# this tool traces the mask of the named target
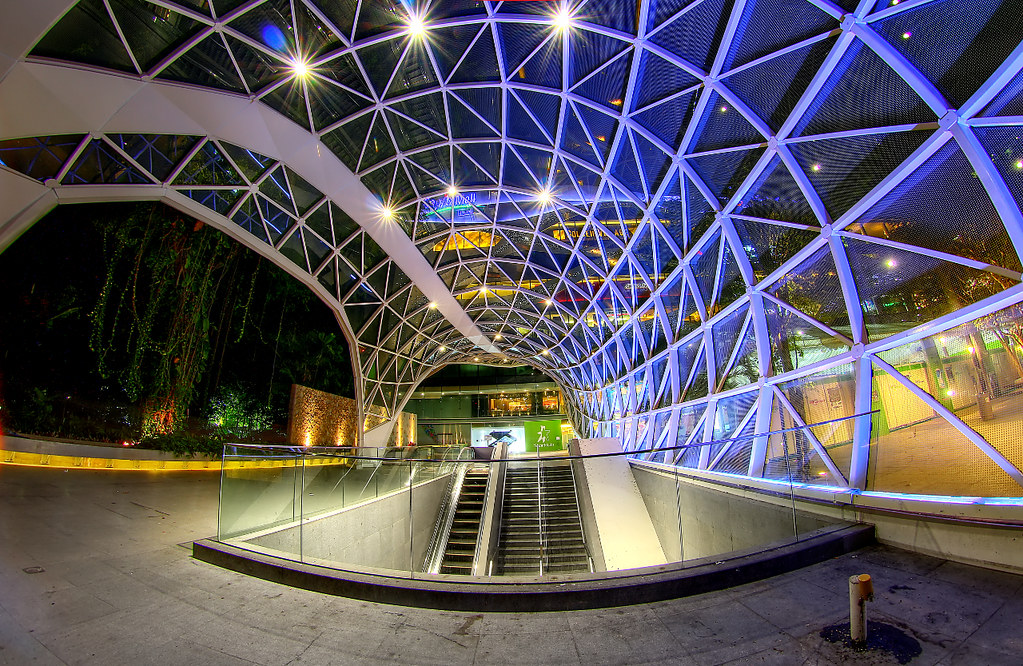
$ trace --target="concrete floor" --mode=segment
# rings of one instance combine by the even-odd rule
[[[218,475],[205,472],[161,473],[58,470],[0,465],[0,664],[141,664],[578,663],[766,664],[899,663],[885,651],[858,652],[820,638],[821,629],[847,618],[847,576],[869,572],[876,580],[877,600],[870,605],[871,617],[918,643],[921,651],[911,664],[1020,664],[1023,660],[1023,577],[979,569],[883,547],[872,548],[768,580],[725,591],[672,601],[617,609],[540,614],[479,614],[412,609],[367,603],[297,590],[223,570],[191,559],[188,541],[215,534]]]

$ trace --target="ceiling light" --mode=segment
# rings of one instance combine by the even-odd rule
[[[457,188],[453,185],[448,187],[446,192],[448,197],[454,198],[454,197],[458,196],[459,192]]]
[[[551,202],[552,196],[550,190],[544,187],[537,195],[537,201],[542,205],[547,205]]]
[[[407,34],[413,38],[420,38],[424,36],[426,28],[422,18],[413,14],[409,18],[407,25]]]
[[[307,61],[305,61],[301,56],[293,57],[290,62],[290,68],[294,76],[301,79],[305,79],[310,74],[310,69]]]
[[[380,213],[383,218],[387,220],[393,220],[395,216],[395,211],[389,206],[384,205],[381,210]]]
[[[499,333],[495,335],[495,340],[501,340],[503,336]]]
[[[428,306],[432,309],[436,309],[437,307],[437,303],[435,302],[431,302]]]
[[[894,259],[888,259],[886,262],[886,266],[889,268],[893,268],[897,265]]]
[[[572,27],[573,17],[570,10],[567,7],[563,6],[552,16],[552,21],[554,26],[557,31],[562,32],[568,30]]]
[[[549,299],[545,299],[544,302],[545,306],[549,306],[552,305],[552,301]]]

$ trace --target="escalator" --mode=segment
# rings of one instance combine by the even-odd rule
[[[478,542],[486,492],[489,475],[487,469],[467,471],[463,480],[440,568],[440,573],[451,574],[471,575]]]

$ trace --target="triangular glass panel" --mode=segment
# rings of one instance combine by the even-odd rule
[[[63,185],[90,184],[149,184],[153,181],[143,172],[129,163],[109,145],[99,139],[93,139],[88,146],[81,154],[62,180]]]
[[[408,44],[405,55],[394,74],[389,87],[385,95],[385,99],[404,95],[435,86],[439,83],[425,44],[417,40],[412,40]]]
[[[639,165],[631,143],[625,135],[619,145],[619,149],[612,167],[611,172],[625,187],[642,198],[646,198],[645,189],[639,173]]]
[[[756,424],[755,417],[751,417],[740,432],[733,434],[727,443],[722,445],[712,445],[713,454],[707,466],[715,471],[729,474],[748,475]]]
[[[375,114],[367,113],[321,136],[321,140],[351,171],[356,171],[361,152]]]
[[[317,275],[317,279],[332,298],[339,300],[337,272],[336,259],[331,259],[328,263]]]
[[[742,340],[735,349],[735,359],[725,378],[721,382],[720,390],[725,391],[753,383],[760,377],[759,364],[759,357],[756,344],[755,328],[751,323],[747,328]]]
[[[699,89],[698,90],[674,97],[655,106],[636,114],[632,117],[657,137],[673,149],[678,149],[693,116],[701,93]]]
[[[475,114],[463,103],[459,97],[447,92],[448,115],[451,126],[451,135],[453,139],[468,138],[496,138],[499,134]]]
[[[916,253],[848,238],[843,238],[864,314],[864,322],[871,339],[876,340],[913,327],[954,311],[1019,284],[1018,280],[990,272]]]
[[[463,142],[456,148],[470,158],[476,169],[481,168],[496,181],[501,175],[501,144],[492,142],[477,142],[467,143]],[[456,159],[456,164],[463,165],[464,163]],[[456,175],[460,175],[461,171],[456,171]]]
[[[260,192],[278,204],[284,209],[290,213],[295,214],[295,209],[288,185],[284,166],[278,166],[268,177],[263,180],[259,187]]]
[[[852,43],[823,87],[805,113],[793,132],[795,136],[819,134],[893,125],[937,122],[937,117],[909,85],[870,48],[857,41]],[[857,100],[856,104],[850,104],[850,100]]]
[[[305,256],[304,245],[301,234],[302,229],[298,228],[287,238],[279,249],[282,254],[305,271],[309,270],[308,264]]]
[[[724,79],[723,83],[733,92],[773,130],[778,131],[814,77],[838,38],[830,37],[793,51],[789,51],[755,66],[744,69]],[[770,81],[772,85],[764,85],[764,81]]]
[[[868,484],[868,490],[976,497],[1013,497],[1021,495],[1021,487],[995,462],[949,422],[903,384],[907,380],[919,386],[926,381],[920,369],[909,366],[896,368],[905,376],[897,377],[874,365],[872,395],[876,396],[874,406],[879,412],[873,422]],[[986,395],[974,397],[983,401]]]
[[[359,170],[365,170],[377,164],[394,156],[396,151],[382,113],[377,113],[372,128],[367,137],[365,147],[360,161]]]
[[[703,71],[709,71],[732,7],[734,0],[703,0],[699,4],[659,30],[651,38],[652,42],[683,58]]]
[[[537,85],[553,89],[560,89],[562,84],[562,45],[560,39],[552,39],[541,46],[538,51],[517,69],[509,71],[508,77],[513,81],[528,84]]]
[[[751,187],[735,209],[736,214],[797,223],[808,225],[815,225],[819,223],[804,195],[779,156],[775,156],[763,171],[757,180]]]
[[[400,60],[404,52],[405,40],[396,39],[380,41],[359,49],[356,53],[358,60],[362,63],[363,69],[377,94],[383,96],[386,87],[398,68]]]
[[[563,133],[561,139],[561,147],[570,154],[595,166],[601,166],[600,151],[594,149],[591,137],[587,135],[581,122],[577,116],[572,104],[566,109]],[[581,178],[577,175],[577,184],[581,187],[588,187]],[[589,170],[580,168],[581,173]],[[609,137],[604,136],[605,143]],[[573,176],[576,171],[573,167]]]
[[[543,145],[550,143],[550,139],[540,128],[537,122],[533,120],[514,94],[509,93],[508,104],[508,123],[507,132],[509,137]]]
[[[135,73],[135,68],[102,0],[83,0],[73,4],[58,22],[50,28],[33,49],[30,55],[61,60],[77,62],[123,71]]]
[[[833,219],[837,219],[887,176],[912,153],[931,135],[932,131],[910,131],[870,135],[864,135],[791,143],[789,147]]]
[[[226,154],[234,163],[248,181],[252,182],[256,180],[273,164],[274,160],[253,151],[236,146],[226,142],[219,142]],[[185,150],[184,146],[176,147],[179,153]],[[161,147],[160,151],[166,153],[165,149]]]
[[[1015,21],[1006,21],[1007,17],[1016,15],[1018,7],[995,2],[975,3],[967,6],[951,1],[912,7],[871,23],[872,28],[924,74],[957,109],[991,76],[1023,39],[1023,25]],[[948,37],[951,33],[957,36],[953,43],[948,44]],[[943,44],[945,48],[935,48],[936,44]]]
[[[230,21],[229,26],[264,46],[285,56],[289,53],[297,52],[290,0],[269,0],[246,11],[236,18]]]
[[[617,127],[617,120],[599,111],[583,105],[576,105],[577,112],[587,128],[590,134],[596,141],[594,146],[601,159],[606,161],[611,148]]]
[[[687,152],[696,153],[764,142],[764,138],[760,133],[743,115],[740,111],[715,92],[711,92],[702,117],[694,132],[695,140]]]
[[[182,169],[173,183],[177,185],[236,185],[244,187],[246,183],[236,171],[231,163],[212,141],[207,141],[186,165]]]
[[[720,255],[719,242],[721,235],[719,230],[710,239],[692,258],[692,268],[699,294],[705,304],[709,305],[712,301],[713,291]]]
[[[718,385],[721,386],[725,371],[731,359],[731,355],[744,325],[746,321],[746,315],[748,311],[748,305],[744,305],[723,318],[713,325],[712,334],[716,374]]]
[[[156,78],[177,81],[241,93],[246,91],[234,63],[221,35],[214,33],[189,49],[160,71]]]
[[[264,223],[272,243],[276,244],[284,233],[294,224],[294,219],[263,196],[257,196],[257,204],[262,215]]]
[[[787,272],[770,290],[773,295],[798,310],[848,337],[852,337],[847,308],[834,260],[826,245],[798,265]]]
[[[243,190],[178,190],[179,192],[221,215],[227,215],[240,197]]]
[[[723,255],[720,275],[718,282],[713,312],[719,311],[745,294],[747,287],[732,251],[731,243],[723,241]],[[708,317],[713,313],[708,310]]]
[[[256,206],[256,197],[253,195],[248,197],[238,209],[232,219],[233,222],[247,231],[261,241],[265,242],[269,242],[267,234],[264,228]]]
[[[848,344],[820,329],[798,315],[794,311],[771,302],[766,302],[765,307],[767,327],[771,348],[771,358],[774,372],[779,374],[791,371],[832,357],[850,350]]]
[[[743,65],[787,46],[838,27],[837,19],[811,4],[792,3],[781,0],[759,0],[746,4],[737,34],[734,38],[724,65],[726,69]],[[760,29],[765,25],[771,25],[771,30]]]
[[[433,27],[429,33],[431,47],[436,59],[442,79],[446,80],[454,69],[460,60],[471,58],[465,53],[482,29],[485,33],[479,39],[489,39],[489,32],[485,25],[471,23],[460,25]]]
[[[539,47],[542,43],[551,39],[551,31],[545,26],[528,23],[501,22],[497,24],[502,47],[505,69],[511,79],[513,74],[530,54]]]
[[[736,230],[752,266],[755,280],[759,281],[766,277],[818,236],[818,231],[771,224],[737,218],[732,218],[732,223]]]
[[[675,276],[671,282],[661,293],[660,299],[668,318],[668,324],[671,331],[674,332],[678,326],[680,304],[684,287],[684,275],[680,273]]]
[[[670,157],[651,142],[636,132],[630,132],[635,142],[635,148],[642,164],[643,172],[650,195],[653,196],[672,165]]]
[[[244,78],[246,84],[251,92],[255,94],[274,84],[289,73],[283,58],[287,56],[273,56],[225,33],[222,33]],[[203,63],[199,61],[193,64],[200,67]]]
[[[86,136],[81,134],[44,137],[32,137],[6,140],[0,141],[0,164],[38,180],[42,182],[57,175],[64,164]],[[114,135],[115,143],[124,147],[117,137],[121,135]]]
[[[685,158],[715,195],[721,205],[726,204],[748,175],[765,150],[764,148],[752,148]]]
[[[1023,70],[1015,75],[984,109],[979,115],[983,117],[1012,116],[1023,115]]]
[[[689,178],[685,176],[682,180],[685,190],[685,217],[684,234],[679,233],[673,228],[673,237],[683,250],[687,251],[700,240],[713,224],[716,216],[714,209],[699,189]]]
[[[573,92],[616,112],[620,112],[623,108],[626,89],[630,71],[631,53],[627,52],[575,87]]]
[[[304,87],[301,81],[297,77],[276,87],[261,97],[263,102],[292,120],[302,127],[308,129],[310,125]]]
[[[685,70],[649,51],[644,50],[642,57],[639,74],[639,81],[632,110],[638,109],[658,100],[674,94],[698,84],[700,80]]]
[[[556,137],[561,101],[557,96],[526,89],[516,90],[516,94],[527,110],[531,112],[534,119],[539,125],[551,137]],[[544,143],[551,143],[545,139]]]
[[[142,70],[146,72],[194,35],[202,28],[202,24],[182,14],[144,2],[121,0],[109,0],[109,5],[135,58]],[[237,82],[237,75],[228,57],[226,63],[233,79]],[[226,49],[217,37],[216,42],[226,57]]]

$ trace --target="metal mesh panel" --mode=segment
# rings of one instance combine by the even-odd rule
[[[878,204],[847,229],[864,235],[895,240],[915,246],[933,249],[1020,271],[1020,262],[995,209],[965,156],[955,142],[949,142]],[[991,141],[1001,147],[1001,142]]]
[[[977,496],[1018,496],[1023,490],[1011,477],[948,421],[939,416],[893,376],[875,366],[873,389],[879,397],[879,413],[874,420],[872,435],[868,486],[870,490]]]
[[[999,292],[1016,284],[1018,280],[967,266],[915,253],[856,240],[847,237],[844,241],[864,314],[864,321],[871,339],[878,339],[923,323]]]
[[[1023,35],[1023,24],[1018,19],[1023,12],[1023,3],[1019,0],[979,0],[966,4],[950,0],[922,4],[873,23],[873,27],[925,74],[950,101],[957,107],[967,100],[1019,43]]]

